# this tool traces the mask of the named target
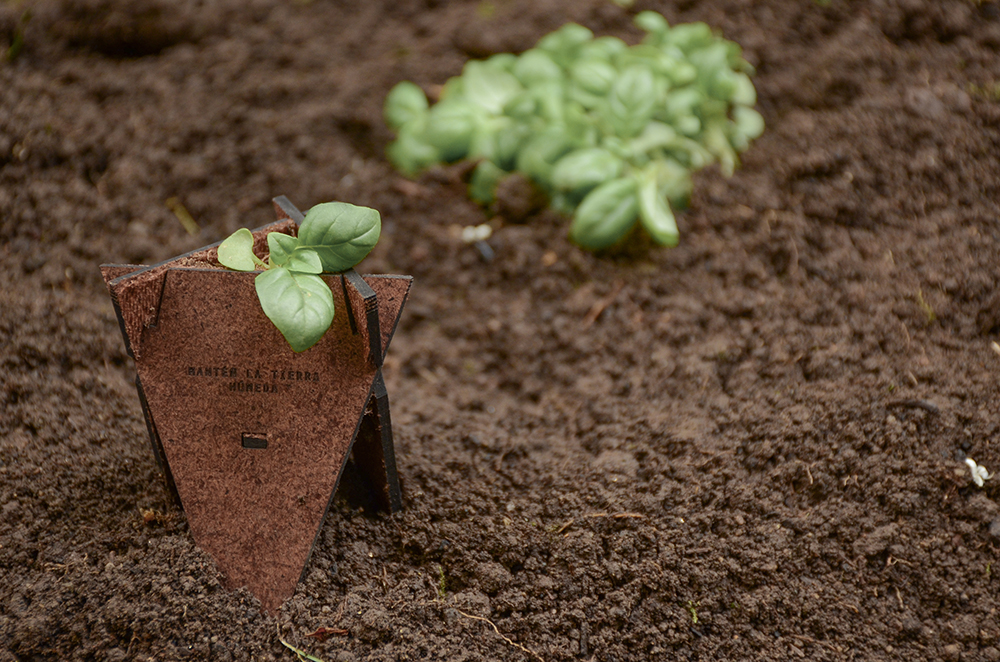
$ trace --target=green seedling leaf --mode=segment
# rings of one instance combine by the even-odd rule
[[[465,98],[470,102],[480,107],[491,114],[499,114],[507,103],[515,96],[523,90],[523,86],[514,75],[483,62],[471,61],[463,69],[464,88]]]
[[[284,267],[293,272],[309,274],[320,274],[323,270],[321,261],[316,251],[302,246],[297,238],[277,232],[273,232],[267,235],[270,254],[270,261],[272,266]]]
[[[755,105],[757,100],[756,91],[749,77],[743,73],[738,73],[733,75],[735,86],[734,91],[729,100],[734,104],[745,106],[751,106]]]
[[[733,120],[736,126],[737,131],[750,140],[756,139],[762,134],[765,126],[763,117],[756,111],[751,108],[743,106],[736,106],[733,111]]]
[[[404,81],[393,87],[386,99],[384,110],[384,118],[389,127],[397,131],[418,117],[427,113],[429,106],[426,96],[422,90],[412,82]]]
[[[632,66],[622,73],[613,85],[608,98],[606,113],[607,120],[619,136],[628,138],[639,134],[652,117],[657,96],[657,86],[653,75],[649,69],[638,66]]]
[[[300,248],[291,257],[286,267],[291,271],[304,274],[318,274],[323,272],[322,264],[319,255],[315,250],[304,248]]]
[[[509,174],[489,161],[481,161],[473,172],[469,185],[469,198],[485,206],[491,204],[494,200],[497,186],[500,181]]]
[[[253,253],[254,238],[250,230],[242,227],[221,243],[218,248],[218,260],[224,266],[232,270],[247,272],[257,270],[260,260]]]
[[[455,161],[463,158],[467,155],[480,118],[480,112],[470,103],[460,100],[450,100],[441,102],[430,110],[425,136],[428,144],[438,150],[442,159],[447,162]]]
[[[255,280],[255,286],[263,311],[282,334],[295,352],[303,352],[317,343],[328,329],[334,317],[334,303],[330,287],[318,275],[295,273],[284,267],[275,267],[258,275]]]
[[[577,210],[571,228],[570,237],[575,243],[589,250],[598,250],[610,247],[622,238],[634,226],[638,215],[637,186],[636,180],[628,176],[605,183],[596,188],[584,198]]]
[[[427,124],[427,115],[414,118],[414,119],[400,130],[397,140],[390,145],[387,150],[387,155],[395,167],[408,176],[414,176],[429,166],[442,161],[441,151],[425,142],[424,136]]]
[[[559,66],[566,67],[573,59],[581,46],[593,39],[593,33],[588,29],[575,23],[569,23],[542,38],[537,44],[537,48],[547,52]]]
[[[376,210],[341,202],[330,202],[317,205],[308,211],[299,229],[298,238],[300,247],[311,249],[317,253],[321,262],[323,271],[333,273],[344,271],[353,267],[368,255],[379,239],[381,226],[380,214]]]
[[[691,171],[672,158],[667,157],[655,163],[657,185],[659,193],[673,209],[686,207],[689,202],[692,189]]]
[[[598,147],[576,149],[560,159],[553,168],[551,179],[554,188],[561,191],[582,194],[603,183],[618,178],[624,167],[623,160],[605,149]]]
[[[595,59],[610,62],[619,53],[628,49],[627,44],[622,40],[616,37],[604,36],[582,44],[579,49],[578,55],[581,60],[590,60]]]
[[[677,245],[679,241],[679,234],[674,215],[664,199],[659,193],[655,166],[642,173],[640,182],[638,196],[639,208],[639,215],[642,225],[654,240],[659,244],[672,247]]]
[[[696,49],[711,45],[714,39],[711,29],[707,24],[700,22],[676,25],[664,35],[662,44],[675,46],[685,53],[690,53]]]
[[[694,115],[698,112],[704,96],[703,92],[694,86],[671,89],[668,93],[662,108],[658,110],[658,115],[662,115],[665,121],[671,122],[678,117]]]
[[[662,122],[652,121],[644,128],[642,133],[630,142],[630,147],[631,153],[635,156],[652,153],[654,150],[667,148],[673,145],[677,139],[677,131],[670,125]]]
[[[537,48],[528,50],[521,55],[511,71],[524,86],[532,86],[540,82],[551,80],[560,80],[563,76],[563,70],[552,58],[548,53]]]
[[[725,176],[730,177],[733,173],[738,160],[738,156],[729,141],[726,135],[725,126],[722,122],[714,122],[706,127],[704,135],[704,139],[705,147],[719,160],[720,168]]]
[[[286,266],[290,257],[299,246],[298,238],[278,232],[272,232],[267,235],[267,239],[270,257],[270,263],[275,266]]]
[[[570,69],[570,76],[580,87],[594,95],[605,95],[611,88],[618,75],[617,70],[608,61],[597,59],[589,59],[576,61]]]
[[[537,116],[550,125],[556,125],[565,123],[566,86],[564,81],[546,81],[538,83],[532,87],[531,91],[537,102]]]
[[[542,186],[547,189],[551,189],[551,176],[554,165],[560,158],[577,146],[575,139],[565,131],[563,127],[556,125],[549,127],[543,132],[531,138],[520,152],[517,159],[517,169]]]
[[[669,24],[663,16],[653,11],[642,11],[636,15],[634,22],[636,26],[648,33],[660,35],[664,34],[669,31]]]
[[[517,156],[525,142],[532,135],[529,127],[520,123],[513,123],[498,130],[493,136],[494,143],[492,160],[499,168],[509,171],[514,169]]]
[[[517,56],[510,53],[500,53],[489,57],[486,61],[491,67],[508,72],[511,72],[518,60]]]

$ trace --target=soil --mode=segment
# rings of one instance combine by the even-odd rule
[[[354,2],[266,0],[27,0],[0,8],[0,205],[0,660],[294,660],[283,641],[327,662],[410,660],[1000,660],[1000,478],[975,487],[965,457],[1000,471],[1000,359],[992,344],[1000,335],[1000,3],[990,0],[740,0],[645,2],[626,9],[606,0],[523,0]],[[246,590],[227,591],[211,558],[198,549],[153,460],[126,350],[97,264],[156,262],[274,219],[270,199],[283,193],[302,209],[329,199],[373,206],[383,213],[383,239],[361,270],[414,275],[414,287],[385,365],[406,509],[396,517],[375,512],[349,469],[296,595],[270,616]],[[697,174],[691,207],[679,215],[681,246],[594,256],[568,243],[566,218],[511,198],[495,217],[465,199],[462,166],[434,170],[413,183],[395,174],[382,154],[392,136],[380,117],[384,95],[401,79],[435,89],[472,57],[524,49],[567,20],[634,41],[633,14],[651,7],[673,22],[704,20],[746,49],[768,127],[729,180],[713,169]],[[460,227],[491,222],[492,261],[461,241]],[[190,236],[173,211],[182,205],[201,228]]]

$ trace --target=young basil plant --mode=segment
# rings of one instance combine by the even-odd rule
[[[384,111],[387,124],[398,133],[387,154],[396,167],[409,177],[434,164],[469,159],[479,161],[469,184],[469,196],[483,205],[492,204],[499,181],[515,171],[525,175],[548,193],[552,207],[574,216],[569,236],[585,249],[600,250],[616,243],[638,223],[658,243],[672,247],[680,240],[673,210],[685,205],[691,194],[691,173],[714,163],[729,177],[739,162],[739,156],[764,130],[763,118],[754,108],[756,92],[750,78],[754,68],[742,58],[739,46],[715,35],[705,23],[670,26],[660,14],[645,10],[634,21],[647,34],[639,45],[629,46],[615,37],[598,37],[582,26],[568,23],[520,55],[501,54],[465,64],[462,75],[445,82],[438,104],[431,107],[422,91],[410,81],[398,84],[387,97]]]
[[[371,252],[379,238],[381,226],[380,215],[376,210],[340,202],[330,202],[317,205],[308,211],[295,236],[272,231],[267,236],[269,254],[265,261],[253,253],[254,237],[246,228],[238,230],[218,246],[218,262],[230,269],[246,272],[260,271],[255,280],[255,288],[264,313],[281,333],[295,352],[303,352],[317,343],[329,328],[334,317],[334,304],[332,292],[319,274],[341,272],[352,268]]]

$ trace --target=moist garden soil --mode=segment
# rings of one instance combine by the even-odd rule
[[[281,639],[327,662],[410,660],[1000,660],[1000,478],[976,488],[964,458],[1000,471],[1000,357],[991,346],[1000,336],[1000,3],[984,0],[747,0],[639,2],[626,10],[606,0],[371,1],[27,0],[0,4],[0,322],[0,660],[295,660]],[[193,544],[184,516],[156,469],[123,341],[97,265],[103,262],[153,263],[274,219],[269,200],[283,193],[302,209],[330,199],[372,206],[383,212],[383,239],[361,271],[412,274],[415,284],[385,365],[406,510],[395,517],[376,512],[349,466],[296,595],[272,616],[245,590],[228,591],[211,559]],[[470,58],[525,49],[568,20],[635,42],[634,12],[649,7],[675,22],[704,20],[746,49],[768,127],[730,180],[713,168],[698,174],[675,250],[635,242],[626,250],[596,257],[567,242],[567,219],[540,208],[522,186],[505,187],[499,209],[484,211],[466,199],[461,164],[403,180],[383,157],[392,136],[381,119],[382,100],[395,82],[412,80],[431,93]],[[461,226],[491,222],[493,260],[461,240]],[[184,231],[185,210],[201,230]]]

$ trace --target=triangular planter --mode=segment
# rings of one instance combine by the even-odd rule
[[[359,276],[355,271],[323,276],[334,295],[336,313],[331,327],[315,347],[297,355],[262,311],[254,287],[255,274],[212,268],[218,243],[153,266],[102,265],[129,355],[135,359],[138,391],[156,459],[184,509],[196,544],[214,557],[230,588],[246,586],[270,613],[291,595],[303,573],[350,453],[384,509],[395,513],[401,506],[388,405],[381,365],[412,282],[409,276]],[[283,196],[274,200],[280,221],[254,231],[258,255],[265,251],[267,232],[288,230],[303,217]]]

